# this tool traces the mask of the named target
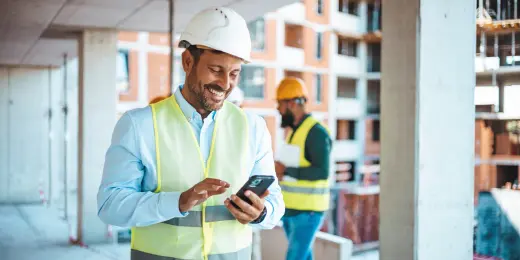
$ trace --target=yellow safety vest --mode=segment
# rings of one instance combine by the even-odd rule
[[[309,181],[307,180],[299,180],[295,181],[281,181],[280,184],[286,208],[290,209],[306,211],[325,211],[329,209],[330,191],[328,180]],[[309,131],[317,124],[321,124],[319,121],[309,116],[302,123],[296,130],[291,140],[291,132],[286,139],[287,143],[291,145],[297,145],[300,149],[300,168],[310,167],[311,163],[305,158],[305,144]],[[328,130],[328,128],[324,126]]]
[[[203,158],[197,141],[191,127],[175,99],[175,95],[171,97],[151,105],[152,109],[156,147],[158,185],[155,192],[178,192],[185,191],[206,178],[217,178],[228,182],[231,186],[226,193],[211,197],[203,203],[191,209],[186,217],[176,218],[160,223],[144,227],[133,227],[132,232],[131,248],[132,260],[178,259],[233,260],[251,259],[252,230],[250,226],[241,224],[235,219],[224,205],[225,199],[238,191],[248,178],[247,170],[252,167],[248,152],[248,143],[249,133],[246,115],[239,109],[227,101],[217,115],[207,165],[204,165]]]

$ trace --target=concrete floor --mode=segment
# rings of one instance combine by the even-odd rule
[[[379,252],[378,250],[374,250],[374,251],[367,252],[353,256],[354,257],[350,260],[379,260]]]
[[[130,259],[129,248],[128,244],[92,245],[86,248],[82,247],[69,245],[68,240],[69,235],[68,232],[67,223],[60,218],[57,210],[39,205],[0,205],[0,259],[5,260],[31,260],[42,259],[65,260],[105,260]],[[354,256],[351,260],[379,260],[379,253],[375,251]]]
[[[0,259],[7,260],[21,260],[44,259],[67,260],[71,259],[84,260],[98,260],[129,259],[129,254],[128,245],[109,245],[93,246],[85,248],[68,244],[68,230],[66,222],[60,219],[58,212],[40,205],[0,205]]]

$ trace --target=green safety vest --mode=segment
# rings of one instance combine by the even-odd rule
[[[287,209],[290,209],[306,211],[325,211],[329,209],[330,191],[328,180],[309,181],[307,180],[298,180],[296,181],[281,181],[280,184],[285,205]],[[312,165],[305,157],[305,145],[308,134],[315,125],[321,123],[312,117],[308,116],[296,130],[291,140],[291,132],[287,137],[286,143],[300,147],[300,156],[299,165],[301,169]],[[328,128],[324,126],[324,127],[328,132]]]
[[[249,133],[247,119],[245,113],[227,101],[217,115],[207,165],[204,165],[203,158],[196,138],[190,125],[176,101],[175,96],[171,97],[151,105],[154,125],[157,163],[157,174],[158,184],[155,192],[181,192],[187,190],[205,178],[217,178],[230,183],[230,187],[225,194],[213,196],[200,205],[191,209],[186,217],[176,218],[160,223],[144,227],[134,227],[132,231],[131,248],[132,260],[174,260],[178,259],[231,260],[251,259],[252,231],[251,227],[238,222],[224,205],[225,199],[236,193],[247,180],[251,162],[248,146]]]

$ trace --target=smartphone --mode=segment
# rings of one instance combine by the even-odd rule
[[[242,187],[237,193],[236,195],[247,203],[252,204],[252,203],[249,199],[244,193],[248,190],[255,193],[256,195],[260,196],[264,194],[275,180],[274,176],[268,175],[252,175],[249,179]],[[233,201],[230,201],[235,208],[240,209]]]

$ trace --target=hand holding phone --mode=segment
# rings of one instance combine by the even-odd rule
[[[230,199],[225,200],[225,204],[228,209],[240,223],[245,224],[257,219],[261,214],[264,209],[264,199],[268,194],[268,188],[275,180],[274,176],[253,175],[250,178],[237,193],[236,195],[232,195]]]
[[[267,191],[269,187],[274,181],[274,177],[269,175],[255,175],[250,177],[248,181],[243,185],[241,189],[237,192],[236,196],[251,205],[252,205],[252,201],[244,193],[248,190],[252,191],[255,194],[260,197]],[[232,200],[231,203],[235,208],[239,209],[241,208],[235,204]]]

